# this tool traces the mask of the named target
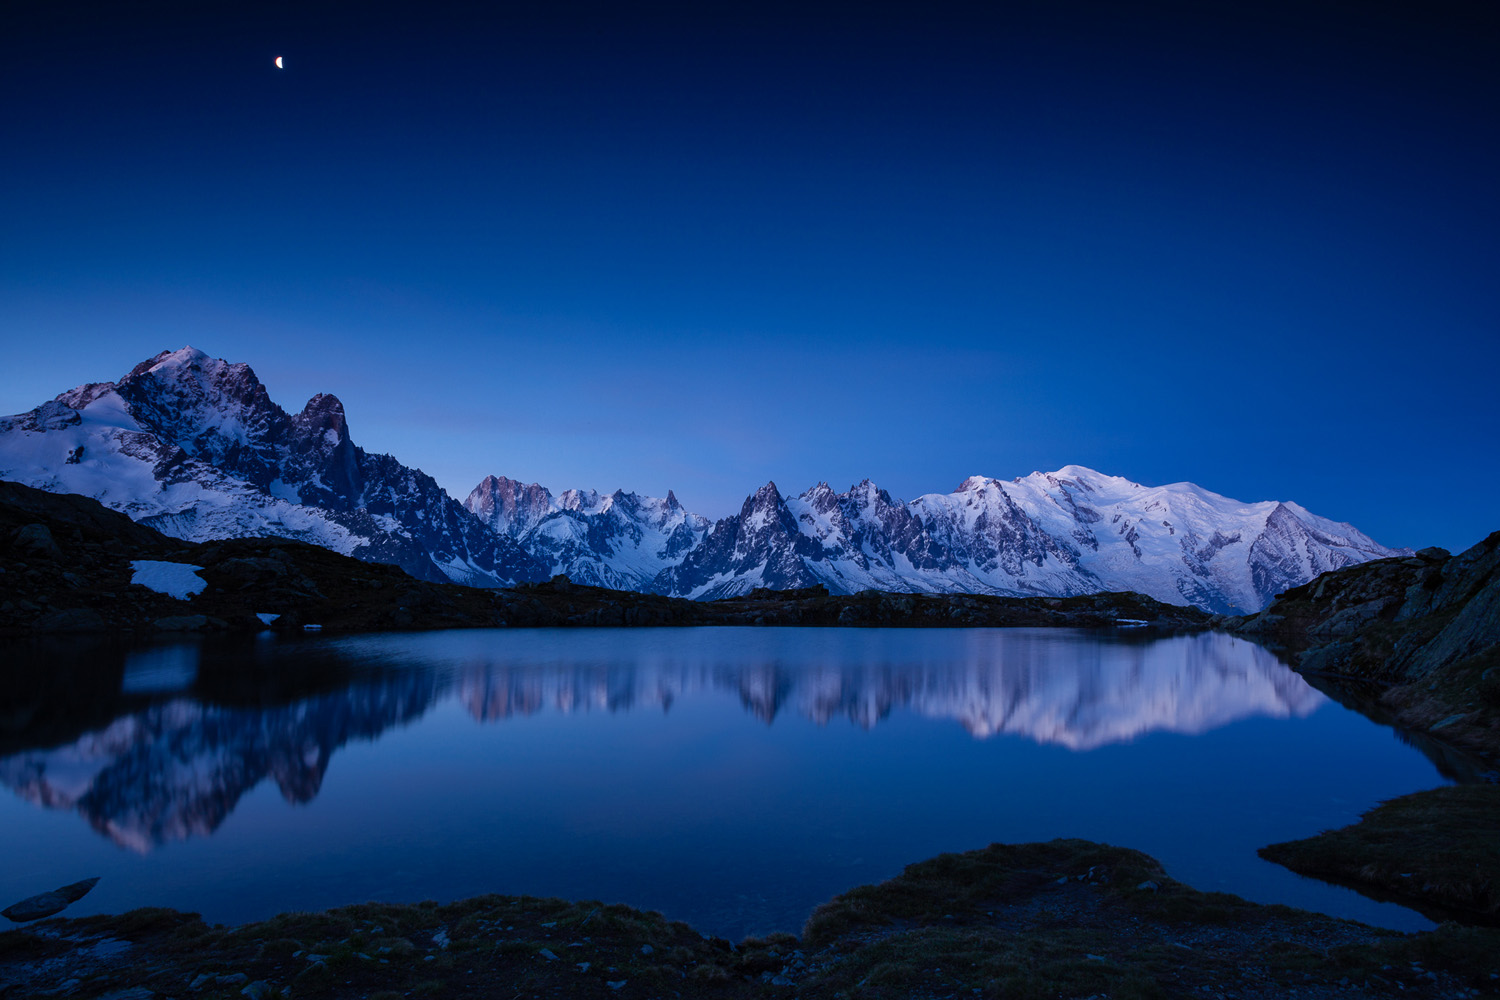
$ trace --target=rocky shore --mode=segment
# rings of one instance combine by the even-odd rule
[[[1447,925],[1429,934],[1405,935],[1279,906],[1265,906],[1177,883],[1144,853],[1084,841],[1061,840],[1042,844],[1000,845],[914,864],[889,882],[854,889],[817,908],[799,937],[783,933],[736,943],[705,937],[685,924],[620,905],[487,895],[451,903],[367,904],[318,913],[293,913],[238,927],[208,926],[192,914],[155,909],[108,917],[49,920],[0,934],[0,997],[68,996],[89,1000],[292,998],[516,997],[679,998],[703,997],[1050,998],[1248,997],[1491,997],[1500,986],[1500,931]]]
[[[1324,574],[1307,584],[1284,592],[1258,615],[1214,620],[1217,627],[1245,634],[1277,649],[1305,676],[1368,691],[1398,727],[1430,733],[1448,743],[1494,761],[1500,753],[1500,531],[1457,556],[1432,547],[1409,557],[1378,560]]]
[[[1355,888],[1363,893],[1409,906],[1440,922],[1447,919],[1500,927],[1500,789],[1493,785],[1460,785],[1419,792],[1382,803],[1365,814],[1359,823],[1302,840],[1270,845],[1259,850],[1261,856],[1303,874]]]
[[[1216,626],[1249,635],[1277,650],[1313,683],[1425,741],[1431,757],[1435,742],[1459,749],[1472,760],[1455,776],[1472,784],[1415,793],[1376,806],[1354,826],[1263,848],[1260,855],[1303,874],[1346,885],[1373,897],[1401,902],[1437,919],[1500,924],[1500,643],[1500,535],[1499,531],[1457,556],[1433,547],[1409,557],[1379,560],[1332,572],[1282,594],[1258,615],[1215,621]]]

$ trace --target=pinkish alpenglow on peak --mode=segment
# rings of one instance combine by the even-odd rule
[[[89,495],[156,528],[185,539],[272,535],[299,539],[369,560],[398,564],[420,578],[496,587],[565,573],[577,582],[697,598],[728,597],[762,587],[825,586],[837,594],[863,590],[1053,596],[1131,590],[1162,600],[1229,614],[1259,610],[1277,593],[1333,568],[1402,553],[1290,502],[1241,503],[1187,482],[1151,487],[1075,465],[1009,480],[971,475],[953,492],[900,501],[867,479],[840,494],[823,482],[794,497],[769,482],[747,497],[739,513],[714,522],[685,510],[670,490],[665,498],[572,489],[556,494],[541,485],[488,475],[460,505],[428,476],[388,455],[371,455],[354,445],[341,401],[323,392],[293,416],[274,403],[250,367],[185,348],[148,358],[117,382],[82,385],[24,414],[0,419],[0,476],[40,488]]]

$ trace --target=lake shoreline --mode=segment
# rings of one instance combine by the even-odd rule
[[[133,988],[126,996],[370,997],[439,996],[469,990],[608,997],[874,996],[1084,996],[1107,990],[1112,998],[1214,992],[1225,995],[1334,997],[1350,995],[1452,996],[1492,990],[1500,969],[1500,931],[1451,925],[1418,934],[1403,934],[1281,906],[1250,903],[1228,894],[1202,892],[1169,878],[1155,860],[1139,852],[1085,841],[1061,840],[1041,844],[999,845],[913,864],[893,880],[844,892],[816,909],[800,936],[773,934],[736,943],[704,936],[686,924],[618,904],[490,895],[446,903],[366,904],[313,913],[291,913],[236,927],[208,926],[194,915],[159,908],[75,919],[54,918],[0,934],[0,996],[15,988],[91,997]]]

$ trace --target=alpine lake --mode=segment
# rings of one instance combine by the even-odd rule
[[[1078,837],[1139,849],[1161,860],[1170,875],[1192,885],[1410,931],[1434,926],[1414,911],[1295,875],[1256,856],[1256,848],[1349,824],[1381,800],[1463,778],[1460,768],[1313,688],[1262,646],[1220,633],[1158,636],[1129,629],[688,628],[479,630],[349,635],[282,633],[145,642],[77,638],[0,644],[1,903],[94,875],[102,880],[67,916],[169,906],[228,924],[364,901],[450,900],[489,892],[625,902],[729,939],[800,927],[815,906],[845,889],[895,876],[909,862],[990,844]]]

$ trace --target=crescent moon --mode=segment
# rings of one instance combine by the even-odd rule
[[[277,56],[274,60],[275,66],[279,69],[284,69],[283,57]]]

